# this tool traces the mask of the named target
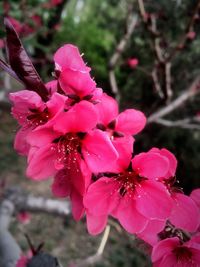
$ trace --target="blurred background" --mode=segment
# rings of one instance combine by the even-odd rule
[[[0,56],[5,59],[5,51],[3,17],[9,17],[20,37],[35,67],[45,82],[52,80],[53,62],[53,56],[56,50],[65,43],[71,43],[77,45],[81,53],[84,53],[84,59],[92,69],[92,73],[98,86],[119,101],[121,110],[125,108],[134,108],[142,110],[149,119],[146,127],[140,135],[136,136],[135,153],[146,151],[155,146],[160,148],[165,147],[175,154],[178,160],[177,178],[183,191],[188,194],[195,188],[200,187],[200,179],[199,175],[200,165],[200,34],[200,1],[194,0],[143,0],[36,0],[0,0],[0,7]],[[22,233],[27,232],[35,243],[45,242],[45,249],[60,259],[64,266],[68,266],[71,261],[84,258],[95,253],[102,236],[92,237],[87,234],[84,220],[76,223],[70,217],[65,220],[41,214],[32,215],[30,224],[24,225],[14,218],[11,229],[24,251],[28,250],[28,245]],[[0,70],[0,171],[1,183],[7,186],[18,185],[28,192],[52,198],[49,187],[50,182],[38,183],[28,180],[25,176],[26,161],[13,150],[13,140],[17,129],[17,125],[10,115],[10,105],[7,97],[9,92],[21,89],[21,85]],[[128,235],[117,225],[113,224],[109,238],[102,261],[94,265],[99,267],[122,266],[133,266],[137,267],[150,266],[149,260],[145,253],[149,250],[145,245]]]

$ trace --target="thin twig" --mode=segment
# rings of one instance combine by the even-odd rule
[[[187,32],[193,31],[193,29],[195,22],[196,17],[198,14],[200,7],[200,0],[198,0],[197,4],[193,12],[193,14],[187,26],[186,27],[184,35],[183,35],[178,43],[169,55],[166,61],[170,62],[176,55],[179,52],[184,48],[188,39],[187,34],[189,33]]]
[[[157,22],[156,15],[152,14],[151,14],[148,19],[147,13],[145,9],[144,2],[143,0],[138,0],[138,5],[141,17],[145,25],[148,32],[150,32],[153,44],[155,56],[156,58],[152,72],[152,75],[151,75],[153,83],[155,90],[161,99],[165,99],[167,103],[168,102],[170,101],[173,93],[171,86],[171,66],[170,62],[167,62],[165,58],[165,54],[163,50],[160,45],[161,38],[162,34],[158,31],[157,26]],[[160,72],[160,76],[159,78],[159,74]]]
[[[80,262],[74,264],[73,262],[72,266],[77,267],[87,267],[92,265],[100,261],[102,257],[103,252],[109,236],[110,231],[110,227],[111,226],[107,225],[102,238],[100,244],[100,245],[97,251],[94,255],[90,256],[85,259],[80,261]]]
[[[169,104],[166,106],[157,111],[150,115],[148,119],[148,123],[151,123],[157,121],[158,119],[163,117],[167,115],[173,111],[178,108],[191,98],[195,96],[196,94],[200,93],[200,76],[198,76],[189,88],[186,90],[179,96]]]
[[[15,206],[15,210],[18,211],[22,210],[25,211],[36,212],[40,212],[55,215],[62,217],[65,217],[71,213],[70,205],[68,201],[60,200],[49,199],[42,197],[38,197],[31,195],[27,194],[20,189],[15,187],[14,188],[10,188],[6,190],[5,194],[5,198],[11,201]]]
[[[99,248],[98,247],[97,253],[98,255],[102,255],[106,244],[109,236],[110,230],[110,225],[107,225],[102,238]]]
[[[174,121],[164,119],[160,118],[155,121],[154,122],[158,124],[160,124],[167,127],[173,127],[194,130],[200,130],[200,124],[190,123],[190,120],[186,119]],[[192,122],[192,119],[191,120]]]
[[[111,89],[117,100],[120,101],[120,94],[117,83],[115,75],[115,69],[117,66],[119,59],[124,51],[131,36],[136,26],[138,20],[136,15],[132,15],[132,18],[127,28],[127,32],[125,34],[121,39],[117,45],[115,51],[111,57],[109,63],[109,77]]]

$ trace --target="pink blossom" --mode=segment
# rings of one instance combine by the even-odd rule
[[[113,165],[109,171],[116,172],[120,171],[120,169],[124,161],[124,166],[126,166],[127,162],[131,160],[131,157],[133,152],[133,148],[134,138],[131,136],[136,134],[144,128],[146,121],[146,119],[143,113],[137,110],[133,109],[128,109],[123,112],[119,114],[118,109],[118,105],[116,100],[104,93],[101,98],[101,102],[96,105],[99,115],[99,123],[97,124],[97,128],[107,133],[119,155],[118,159],[115,163],[115,169]]]
[[[26,267],[29,260],[28,257],[27,257],[23,255],[21,255],[20,259],[17,261],[16,266],[17,267]]]
[[[12,108],[12,113],[13,117],[17,120],[21,127],[17,134],[15,138],[14,148],[22,155],[27,155],[29,150],[29,146],[26,141],[26,138],[31,131],[40,125],[46,124],[47,123],[56,116],[57,113],[64,109],[66,97],[63,96],[57,93],[54,93],[51,98],[47,103],[44,103],[39,95],[35,92],[26,90],[24,90],[14,93],[10,93],[9,98],[13,102],[14,106]]]
[[[89,72],[90,70],[90,68],[86,66],[80,53],[77,47],[71,44],[66,44],[58,49],[54,55],[54,59],[56,70],[60,71],[64,71],[66,69],[76,70],[78,71]]]
[[[139,60],[136,58],[130,58],[130,60],[129,58],[127,62],[129,66],[129,67],[134,68],[132,69],[136,68],[139,63]]]
[[[62,91],[69,97],[68,101],[68,105],[71,106],[76,103],[80,102],[81,100],[85,100],[89,101],[93,103],[99,102],[102,94],[102,90],[100,88],[96,88],[96,83],[91,77],[89,72],[90,68],[86,66],[81,56],[77,47],[68,44],[58,49],[54,56],[55,66],[55,72],[58,78],[58,81]]]
[[[169,215],[171,211],[172,205],[170,196],[165,186],[161,182],[156,182],[154,177],[161,177],[167,173],[169,167],[168,162],[164,157],[152,152],[147,152],[135,156],[131,162],[132,168],[127,169],[130,162],[128,161],[126,165],[121,166],[121,173],[111,174],[110,173],[109,178],[105,176],[101,178],[89,186],[88,190],[84,199],[84,204],[88,214],[102,218],[102,224],[103,224],[108,215],[111,215],[118,219],[124,228],[131,233],[138,233],[144,230],[147,224],[149,219],[166,219]],[[91,228],[89,223],[88,228],[89,232],[93,234],[99,233],[99,228],[95,229],[95,233]],[[98,227],[102,228],[102,225]]]
[[[16,266],[17,267],[26,267],[28,262],[33,256],[33,254],[31,250],[30,250],[26,253],[26,257],[25,255],[21,255],[20,259],[17,261]]]
[[[196,32],[194,31],[189,31],[187,34],[187,38],[191,40],[193,40],[196,36]]]
[[[168,238],[161,241],[156,244],[153,248],[152,255],[151,257],[153,262],[153,266],[158,267],[196,267],[200,266],[200,240],[198,236],[197,237],[193,236],[189,241],[185,242],[181,242],[178,237]]]
[[[17,216],[17,220],[22,223],[24,224],[28,224],[30,222],[31,218],[31,217],[30,213],[26,212],[27,211],[22,211],[18,213]]]
[[[28,141],[31,146],[28,159],[27,175],[32,178],[37,180],[46,179],[50,176],[56,175],[54,181],[52,188],[53,193],[57,196],[63,197],[70,196],[72,203],[72,208],[74,216],[78,220],[84,211],[82,201],[83,197],[91,179],[91,171],[96,173],[100,171],[106,171],[116,160],[118,155],[108,136],[100,130],[91,130],[95,127],[98,117],[94,105],[86,101],[81,101],[81,102],[73,106],[69,111],[59,114],[51,127],[41,126],[28,135]]]
[[[199,213],[196,205],[193,200],[189,197],[181,193],[178,193],[176,187],[174,187],[175,179],[175,174],[177,166],[177,161],[175,157],[171,152],[166,149],[160,149],[154,148],[149,151],[151,151],[160,155],[164,157],[168,160],[169,166],[168,172],[162,177],[159,178],[159,180],[164,182],[164,183],[167,187],[170,193],[173,200],[173,206],[172,211],[168,219],[169,219],[171,223],[175,225],[177,227],[193,232],[197,230],[199,223]]]
[[[140,132],[144,127],[146,123],[146,117],[141,111],[133,109],[127,109],[124,111],[120,113],[118,113],[118,105],[116,101],[111,97],[104,93],[101,98],[101,102],[98,104],[96,106],[98,110],[99,114],[99,121],[100,123],[99,128],[107,131],[110,132],[110,136],[114,137],[121,134],[124,135],[134,135]]]

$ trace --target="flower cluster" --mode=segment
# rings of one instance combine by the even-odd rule
[[[87,219],[87,226],[89,233],[95,235],[101,233],[105,227],[109,216],[119,221],[123,228],[131,234],[135,234],[153,247],[152,254],[152,260],[156,266],[200,266],[200,241],[198,230],[200,224],[199,199],[199,191],[193,193],[190,197],[183,194],[176,186],[175,174],[177,165],[177,161],[174,155],[166,149],[153,148],[147,152],[135,155],[133,149],[135,140],[133,136],[137,134],[145,127],[146,119],[142,112],[134,109],[127,109],[120,113],[117,101],[98,88],[90,73],[90,69],[85,63],[77,48],[69,44],[58,49],[54,56],[55,68],[54,75],[55,79],[46,84],[48,95],[44,100],[36,91],[24,90],[9,94],[13,104],[12,113],[19,123],[20,128],[16,135],[14,147],[22,155],[27,156],[27,176],[34,180],[42,180],[52,178],[52,192],[57,197],[69,197],[71,201],[73,218],[79,221],[85,214]]]

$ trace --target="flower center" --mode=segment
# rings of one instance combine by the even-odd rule
[[[27,116],[27,123],[29,126],[36,127],[40,125],[44,124],[49,120],[50,116],[47,108],[46,108],[42,111],[37,110],[33,109],[35,110],[30,110],[31,112],[31,114]]]
[[[132,171],[126,171],[126,172],[118,174],[115,178],[119,183],[120,189],[119,187],[119,192],[121,196],[125,196],[128,192],[128,194],[130,197],[134,195],[132,194],[135,194],[135,188],[138,186],[140,186],[140,184],[145,178],[139,176],[136,172]]]
[[[186,262],[190,261],[191,263],[192,259],[192,252],[186,247],[181,246],[183,247],[178,247],[173,250],[173,251],[175,254],[178,262]]]
[[[56,147],[58,157],[57,158],[57,164],[61,164],[66,166],[69,170],[71,168],[71,164],[72,164],[76,163],[77,159],[80,155],[80,139],[78,135],[73,133],[69,133],[56,139],[52,142],[57,144],[57,149]]]

